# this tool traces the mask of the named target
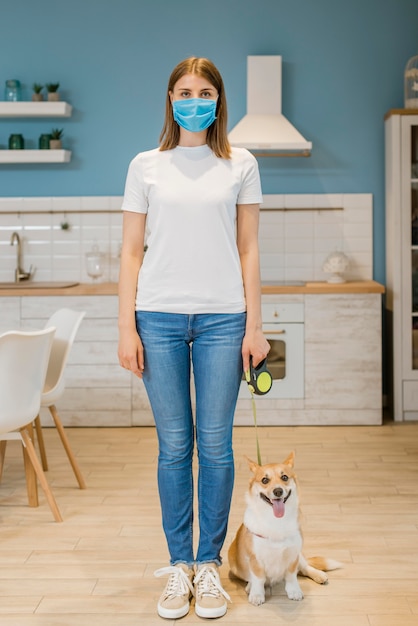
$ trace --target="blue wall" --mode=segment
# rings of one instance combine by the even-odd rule
[[[6,196],[122,195],[128,161],[139,151],[156,146],[162,125],[167,79],[174,65],[189,54],[210,57],[223,73],[228,98],[230,128],[244,115],[246,107],[246,57],[250,54],[281,54],[283,58],[283,112],[313,145],[313,155],[307,159],[284,158],[259,160],[264,193],[311,193],[371,192],[374,196],[375,279],[384,282],[384,143],[383,116],[388,109],[403,107],[403,70],[408,59],[418,52],[418,0],[351,0],[345,3],[327,0],[149,0],[0,0],[1,18],[0,41],[0,90],[7,78],[19,78],[24,85],[24,99],[30,99],[32,82],[61,82],[61,97],[74,105],[74,115],[68,120],[0,120],[0,147],[6,147],[10,132],[23,132],[29,147],[36,147],[38,136],[54,127],[64,127],[64,146],[74,152],[70,164],[0,166],[0,195]]]

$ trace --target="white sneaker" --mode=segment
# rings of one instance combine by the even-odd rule
[[[226,600],[231,601],[230,597],[222,587],[217,567],[215,563],[209,563],[200,565],[194,580],[196,601],[195,602],[195,612],[197,616],[204,618],[213,618],[222,617],[227,612],[227,605]]]
[[[189,612],[191,595],[195,595],[192,583],[193,571],[185,564],[181,563],[174,566],[170,566],[158,569],[153,574],[158,577],[169,575],[169,579],[157,605],[157,610],[160,617],[168,619],[177,619],[183,617]]]

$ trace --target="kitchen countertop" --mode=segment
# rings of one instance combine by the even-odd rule
[[[262,281],[262,294],[266,295],[279,294],[334,294],[385,293],[385,286],[375,281],[370,280],[368,281],[348,281],[344,283],[312,282],[311,281],[300,284],[295,284],[276,281]],[[117,295],[117,291],[118,287],[117,283],[109,283],[100,282],[96,283],[82,283],[67,287],[58,286],[50,287],[41,286],[37,287],[28,287],[24,285],[17,287],[4,287],[0,288],[0,296],[63,296],[67,295],[71,296],[94,295]]]
[[[385,286],[373,280],[368,281],[349,281],[342,283],[331,283],[320,281],[309,281],[300,285],[284,284],[273,281],[262,281],[262,294],[333,294],[378,293],[385,293]]]

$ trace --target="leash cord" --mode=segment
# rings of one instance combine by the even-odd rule
[[[257,422],[256,405],[254,395],[251,391],[252,408],[253,412],[253,413],[255,432],[256,441],[257,459],[258,465],[262,465],[261,458],[259,442],[257,426]]]
[[[262,466],[261,459],[260,448],[259,443],[257,425],[257,419],[256,406],[253,389],[254,389],[251,384],[250,369],[245,372],[245,377],[251,394],[252,406],[253,415],[256,441],[257,459],[258,464]]]

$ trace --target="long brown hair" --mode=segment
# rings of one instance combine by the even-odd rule
[[[220,158],[230,159],[231,155],[231,149],[227,135],[227,105],[224,86],[222,78],[216,66],[208,59],[204,58],[191,57],[184,60],[177,65],[172,72],[169,79],[167,91],[165,119],[162,131],[160,137],[160,150],[169,150],[174,148],[178,145],[180,136],[180,130],[177,123],[174,119],[170,94],[178,80],[187,74],[194,74],[208,80],[212,86],[216,88],[218,95],[216,114],[216,120],[209,126],[207,134],[207,143],[215,155]]]

